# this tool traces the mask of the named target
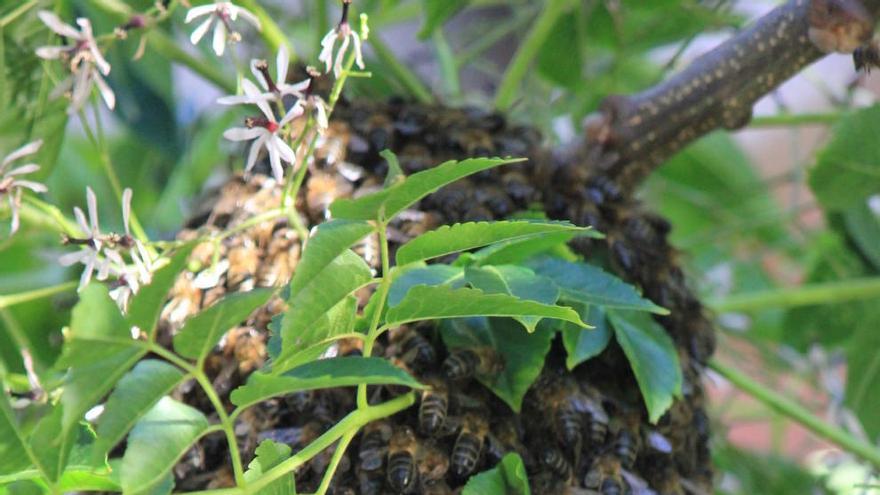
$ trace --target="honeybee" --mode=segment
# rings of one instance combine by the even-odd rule
[[[511,170],[504,173],[501,178],[501,184],[511,199],[515,201],[518,206],[523,207],[527,206],[529,202],[533,201],[536,195],[536,191],[529,178],[521,172],[516,170]]]
[[[856,72],[864,70],[865,73],[870,73],[870,70],[875,67],[880,67],[880,41],[876,37],[868,43],[857,48],[853,52],[853,60]]]
[[[463,156],[472,157],[487,157],[495,155],[495,149],[493,141],[491,137],[486,131],[478,129],[468,129],[464,130],[453,131],[452,135],[450,136],[455,148],[457,148]]]
[[[445,218],[447,222],[454,222],[459,221],[463,218],[463,214],[475,203],[475,187],[469,180],[463,179],[447,185],[431,195],[427,199],[427,204],[437,209]]]
[[[479,204],[486,208],[495,216],[501,218],[505,218],[511,215],[515,211],[516,207],[511,199],[501,187],[494,185],[485,185],[478,189],[476,193],[476,199]]]
[[[450,459],[447,454],[431,443],[420,445],[416,457],[419,478],[422,484],[438,481],[443,479],[448,471],[450,466]]]
[[[599,391],[591,387],[584,385],[582,388],[581,402],[589,417],[589,438],[592,445],[596,447],[603,445],[606,438],[609,426],[609,417],[601,401]]]
[[[639,422],[639,417],[634,413],[630,413],[625,415],[624,419],[620,421],[619,427],[613,445],[613,452],[621,462],[621,466],[625,469],[631,469],[634,464],[640,450]]]
[[[399,358],[408,365],[413,368],[419,370],[434,364],[436,360],[436,351],[432,343],[417,330],[410,327],[401,327],[400,330],[392,335],[392,341],[399,349]]]
[[[312,171],[306,183],[306,191],[305,198],[310,218],[320,221],[328,217],[330,204],[336,199],[350,196],[354,189],[351,183],[340,175],[317,171]]]
[[[277,287],[288,283],[299,260],[301,246],[293,231],[279,231],[269,242],[266,252],[266,257],[257,269],[257,285],[264,287]]]
[[[569,482],[573,475],[573,470],[571,465],[562,452],[554,448],[547,448],[542,452],[541,459],[541,463],[560,479]]]
[[[227,286],[229,290],[242,291],[248,291],[254,288],[255,282],[255,278],[260,262],[260,251],[254,243],[250,240],[246,239],[240,245],[230,248],[227,254],[227,259],[229,263],[229,267],[227,271]]]
[[[387,479],[390,486],[399,492],[405,492],[412,486],[418,475],[415,463],[415,457],[418,447],[418,442],[415,433],[407,426],[402,426],[394,431],[390,439],[388,450]]]
[[[244,376],[263,366],[267,357],[266,342],[266,337],[251,326],[241,326],[233,329],[224,336],[222,342],[223,353],[229,358],[233,358],[237,365],[239,373]]]
[[[390,438],[392,434],[392,429],[389,422],[382,420],[369,423],[364,427],[360,443],[358,456],[360,461],[359,468],[364,471],[371,472],[375,472],[381,469],[384,464]]]
[[[620,461],[614,457],[609,455],[603,455],[595,459],[584,477],[583,484],[586,488],[597,491],[603,495],[622,495],[625,491],[625,487],[621,475],[621,470]]]
[[[454,380],[460,380],[477,376],[482,376],[491,377],[500,373],[504,366],[503,359],[501,355],[490,346],[454,350],[443,362],[443,369],[449,379]]]
[[[313,407],[315,400],[316,390],[307,390],[293,393],[284,398],[286,404],[291,408],[293,412],[299,415],[303,414]]]
[[[451,495],[454,493],[445,480],[440,479],[421,482],[421,490],[422,495]]]
[[[422,393],[418,419],[419,423],[419,430],[426,435],[432,436],[440,430],[446,419],[449,401],[448,389],[444,381],[436,378],[432,378],[424,381],[432,388],[426,390]]]
[[[623,194],[619,186],[609,178],[603,175],[596,175],[588,179],[586,186],[588,196],[594,204],[600,207],[608,206],[611,203],[615,203],[620,202],[623,198]]]
[[[484,417],[469,413],[463,417],[461,429],[453,447],[451,458],[451,468],[454,475],[460,479],[464,478],[473,472],[479,462],[485,437],[488,432],[488,422]]]
[[[486,443],[486,452],[488,463],[491,465],[497,464],[503,457],[507,453],[513,451],[518,453],[522,459],[527,469],[533,468],[534,462],[531,453],[522,443],[520,440],[521,435],[519,426],[513,418],[507,417],[493,420],[490,431],[487,436]]]

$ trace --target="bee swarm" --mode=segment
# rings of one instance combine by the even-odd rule
[[[444,187],[390,225],[389,237],[394,247],[423,232],[447,223],[499,219],[539,203],[550,217],[592,226],[606,234],[606,240],[575,240],[573,247],[587,258],[608,260],[620,276],[641,287],[646,296],[672,312],[658,319],[676,342],[684,372],[683,394],[656,426],[650,424],[627,359],[616,344],[570,372],[565,369],[563,347],[555,341],[542,374],[525,397],[522,414],[516,414],[473,378],[476,374],[489,375],[501,366],[489,348],[446,350],[431,323],[397,329],[379,340],[376,353],[409,370],[430,387],[415,406],[395,416],[366,426],[349,446],[330,489],[334,494],[454,493],[475,473],[491,468],[508,451],[522,455],[535,494],[707,494],[712,492],[708,421],[703,405],[701,374],[714,348],[713,329],[700,303],[688,289],[674,251],[665,240],[671,226],[624,195],[614,181],[592,173],[586,157],[577,153],[554,154],[541,147],[541,137],[534,129],[509,125],[501,116],[478,110],[422,106],[394,100],[387,104],[355,103],[340,108],[323,140],[297,205],[310,226],[324,221],[328,204],[338,197],[356,196],[382,187],[387,165],[378,153],[387,147],[397,154],[405,173],[413,173],[450,159],[484,156],[525,156],[530,161],[478,175]],[[258,174],[246,180],[234,176],[177,237],[182,240],[231,229],[235,232],[217,242],[198,245],[163,312],[161,327],[166,343],[185,320],[228,293],[287,284],[300,256],[300,238],[284,218],[248,226],[241,223],[281,204],[282,188],[269,177]],[[286,443],[296,452],[354,408],[354,389],[331,389],[290,395],[249,409],[235,426],[244,459],[248,463],[257,444],[267,438]],[[205,365],[223,399],[266,361],[270,319],[285,308],[278,297],[227,334]],[[209,436],[193,449],[174,470],[179,491],[229,486],[232,482],[225,443],[217,436]],[[295,473],[299,493],[316,490],[332,454],[332,446]],[[175,392],[177,397],[207,412],[212,408],[197,386],[186,384]],[[379,268],[377,241],[369,238],[355,249],[373,266]],[[403,392],[392,387],[370,387],[371,403]],[[358,342],[340,342],[337,355],[359,353]],[[357,294],[363,304],[369,294]]]

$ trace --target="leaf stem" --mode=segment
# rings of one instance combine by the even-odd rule
[[[433,32],[432,37],[440,70],[447,96],[454,101],[458,100],[462,97],[458,68],[456,63],[454,54],[444,34],[442,26]]]
[[[421,103],[430,104],[434,102],[434,97],[430,91],[413,71],[399,60],[394,54],[392,50],[387,46],[377,34],[371,33],[370,40],[370,44],[379,61],[387,67],[391,73],[412,96]]]
[[[55,228],[58,233],[75,236],[87,233],[80,232],[78,225],[71,220],[64,216],[58,208],[35,197],[30,195],[24,195],[24,203],[20,212],[23,218],[32,223],[44,223]]]
[[[390,273],[390,260],[387,233],[387,223],[384,217],[384,210],[379,214],[380,218],[377,222],[377,231],[379,238],[381,264],[382,266],[382,277],[381,282],[377,290],[377,304],[363,347],[363,353],[364,357],[370,357],[376,339],[382,333],[379,324],[381,320],[382,311],[386,303],[392,280]],[[357,404],[359,409],[363,409],[368,407],[367,389],[367,384],[359,384],[357,391]]]
[[[70,281],[56,285],[14,294],[0,295],[0,309],[40,299],[75,289],[78,285],[78,281]]]
[[[357,433],[359,429],[353,429],[344,434],[337,445],[330,463],[318,488],[314,495],[324,495],[327,491],[340,462],[349,444]]]
[[[549,0],[510,62],[497,91],[495,102],[496,110],[507,110],[514,102],[517,97],[516,93],[522,80],[527,73],[529,66],[537,55],[540,49],[550,34],[556,22],[571,4],[571,0]]]
[[[717,312],[752,311],[774,308],[785,308],[817,304],[827,304],[874,298],[880,297],[880,277],[873,277],[812,284],[794,288],[782,288],[742,293],[708,301],[707,305]]]
[[[753,380],[745,374],[714,359],[709,362],[711,368],[733,384],[773,410],[804,426],[818,436],[834,443],[851,453],[869,462],[876,468],[880,468],[880,450],[871,445],[856,438],[845,431],[820,419],[795,401],[780,395],[779,391],[771,389]]]
[[[9,25],[15,20],[26,12],[35,5],[37,4],[37,0],[28,0],[10,12],[0,19],[0,29],[4,28]]]
[[[830,125],[836,123],[840,118],[844,116],[844,112],[830,113],[811,113],[789,114],[781,114],[755,117],[749,122],[748,126],[752,128],[773,127],[807,125]]]

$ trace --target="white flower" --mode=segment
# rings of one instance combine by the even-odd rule
[[[309,87],[310,81],[306,80],[293,84],[286,84],[289,62],[289,52],[283,44],[279,49],[276,59],[276,78],[272,78],[268,69],[268,64],[265,60],[255,59],[251,60],[250,68],[255,78],[265,92],[258,97],[267,100],[283,101],[284,96],[291,95],[301,99],[304,90]],[[221,97],[217,103],[229,105],[247,103],[255,103],[255,98],[246,94]]]
[[[364,69],[364,65],[362,57],[360,35],[351,29],[348,21],[348,17],[351,0],[343,0],[342,18],[337,26],[329,31],[321,41],[322,49],[318,60],[325,63],[325,73],[329,73],[332,65],[335,78],[338,78],[342,71],[343,60],[350,44],[352,45],[355,53],[355,60],[357,65],[360,69]],[[342,41],[339,47],[334,55],[334,48],[337,41]]]
[[[255,103],[263,113],[264,117],[249,118],[245,120],[246,127],[238,127],[229,129],[224,132],[224,137],[233,141],[241,141],[254,140],[248,154],[245,171],[250,171],[256,162],[260,150],[264,145],[269,155],[273,175],[277,181],[281,182],[283,178],[283,170],[281,161],[293,164],[296,158],[293,150],[277,133],[294,119],[302,115],[304,110],[300,100],[295,103],[280,121],[276,121],[275,117],[267,101],[263,99],[257,87],[248,80],[244,80],[242,84],[248,103]]]
[[[33,163],[26,164],[7,170],[12,162],[22,157],[36,153],[42,144],[42,139],[27,144],[13,151],[0,162],[0,196],[7,195],[12,217],[10,235],[15,233],[19,227],[19,212],[23,190],[28,189],[36,193],[47,193],[47,188],[44,184],[18,178],[23,175],[39,171],[39,166]]]
[[[53,92],[53,97],[70,91],[71,97],[71,105],[68,111],[74,113],[79,110],[89,97],[93,83],[97,87],[108,108],[113,109],[115,105],[115,95],[103,77],[110,73],[111,67],[99,50],[89,20],[85,18],[78,18],[79,31],[74,27],[63,22],[52,12],[43,10],[38,12],[39,18],[53,31],[71,41],[71,45],[39,47],[35,53],[43,59],[52,60],[58,59],[68,63],[71,74]]]
[[[62,255],[59,259],[60,265],[67,266],[81,262],[85,267],[80,279],[79,290],[86,286],[93,276],[98,280],[106,280],[112,275],[117,278],[111,295],[124,311],[131,295],[137,293],[141,285],[150,282],[153,265],[149,254],[141,242],[132,238],[129,225],[130,219],[132,191],[127,188],[123,193],[122,202],[124,234],[113,233],[103,234],[99,227],[96,197],[92,189],[88,186],[87,193],[88,218],[78,206],[73,209],[78,224],[85,236],[84,238],[65,238],[65,244],[80,245],[80,250]],[[127,264],[120,251],[127,251],[132,264]]]
[[[253,25],[257,30],[261,30],[259,19],[252,13],[245,9],[237,6],[230,2],[217,2],[190,8],[186,15],[185,23],[189,23],[199,17],[210,16],[191,33],[190,40],[194,45],[198,43],[210,28],[212,24],[216,21],[213,34],[212,48],[218,57],[223,55],[228,34],[230,40],[235,41],[240,40],[240,35],[233,29],[230,21],[235,21],[239,15],[246,21]]]

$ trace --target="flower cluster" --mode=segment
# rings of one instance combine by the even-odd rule
[[[35,53],[43,59],[64,61],[69,66],[70,74],[53,92],[53,98],[63,94],[70,94],[71,102],[68,113],[75,113],[80,109],[90,96],[93,85],[97,87],[108,108],[113,109],[115,105],[115,95],[103,77],[109,75],[111,68],[99,49],[93,34],[90,21],[85,18],[78,18],[76,22],[80,30],[61,21],[54,13],[43,10],[38,13],[39,18],[53,31],[66,39],[71,43],[60,46],[47,46],[38,48]]]
[[[85,267],[82,273],[78,290],[82,290],[93,277],[99,281],[107,280],[112,274],[116,279],[111,295],[120,307],[125,310],[131,296],[139,290],[140,285],[150,283],[153,266],[151,256],[142,243],[131,235],[129,226],[131,213],[132,190],[127,188],[123,193],[122,208],[124,234],[112,233],[103,234],[99,226],[96,196],[91,188],[87,188],[87,197],[88,219],[80,208],[75,207],[74,212],[77,222],[85,237],[79,238],[65,237],[64,244],[80,246],[80,250],[62,255],[59,259],[60,264],[68,266],[81,262]],[[122,256],[126,251],[132,263],[128,265]]]
[[[261,25],[259,20],[254,14],[243,8],[237,6],[230,2],[217,2],[190,8],[186,15],[185,23],[189,23],[198,18],[209,16],[191,33],[190,40],[195,46],[203,38],[212,25],[214,26],[212,47],[217,56],[223,56],[227,40],[235,42],[240,41],[241,37],[239,33],[233,29],[232,24],[239,16],[246,21],[254,26],[257,30],[261,30]]]
[[[355,62],[360,69],[364,69],[361,47],[361,34],[353,31],[349,23],[348,19],[350,7],[352,0],[343,0],[342,16],[339,24],[328,32],[322,40],[322,49],[318,59],[325,64],[325,72],[329,73],[332,66],[334,77],[339,78],[342,71],[342,66],[345,55],[350,45],[353,46],[355,57]],[[337,42],[342,42],[337,50],[334,54],[334,48]]]
[[[42,145],[42,139],[27,144],[13,151],[0,162],[0,196],[7,195],[12,218],[10,235],[15,233],[19,227],[19,211],[24,188],[37,193],[44,193],[48,190],[45,185],[37,182],[22,179],[21,176],[35,172],[39,170],[39,166],[33,163],[26,164],[7,170],[14,160],[36,153]]]

